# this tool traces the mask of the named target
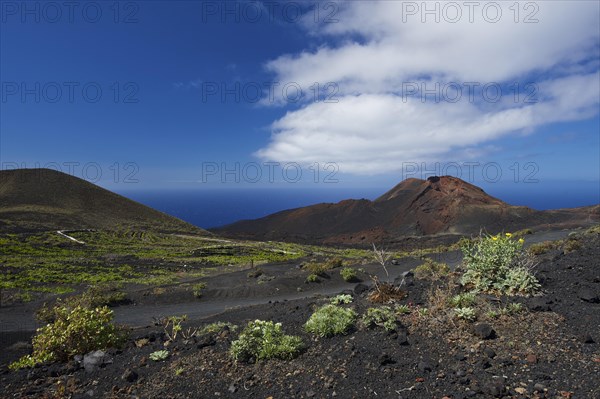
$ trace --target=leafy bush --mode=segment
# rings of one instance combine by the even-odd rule
[[[86,290],[80,294],[67,297],[63,299],[59,298],[52,306],[44,303],[41,308],[36,311],[36,319],[42,323],[48,324],[54,322],[57,317],[55,310],[61,308],[73,309],[79,306],[86,308],[92,308],[115,305],[126,302],[128,300],[126,292],[119,291],[121,285],[110,283],[91,286]]]
[[[198,298],[202,297],[203,291],[207,286],[207,284],[203,282],[202,283],[198,283],[193,286],[193,295],[197,298]]]
[[[434,261],[430,258],[426,258],[423,264],[415,268],[414,272],[416,278],[421,279],[429,279],[434,280],[446,275],[450,272],[450,270],[447,264]]]
[[[329,258],[325,263],[325,264],[328,269],[328,270],[342,267],[344,264],[344,262],[342,258],[338,257],[332,257],[334,258]]]
[[[33,353],[22,358],[18,361],[10,365],[11,370],[26,367],[32,367],[37,364],[49,361],[65,361],[78,354],[83,354],[96,350],[120,346],[124,341],[125,335],[122,330],[112,323],[113,313],[107,306],[92,309],[79,306],[72,308],[58,304],[53,310],[55,318],[54,322],[38,329],[33,339]]]
[[[459,307],[454,310],[457,318],[469,321],[472,321],[476,319],[476,313],[474,308],[470,307]]]
[[[540,255],[545,253],[556,248],[556,244],[554,242],[550,241],[546,241],[544,242],[536,243],[529,246],[528,251],[530,253],[534,255]]]
[[[564,241],[563,248],[564,252],[567,253],[575,251],[581,248],[581,243],[577,237],[569,237]]]
[[[308,283],[314,282],[318,282],[319,280],[319,279],[318,275],[315,274],[311,274],[307,276],[306,281]]]
[[[328,264],[327,263],[315,262],[309,262],[305,264],[304,268],[314,275],[324,275],[330,268]]]
[[[344,280],[344,281],[349,282],[355,281],[357,279],[357,275],[355,270],[349,267],[345,267],[340,270],[340,274]]]
[[[154,361],[162,361],[166,360],[169,356],[169,352],[166,350],[160,350],[150,353],[149,358]]]
[[[347,304],[352,303],[353,299],[352,295],[346,294],[341,294],[331,299],[330,303],[334,305]]]
[[[393,308],[387,306],[372,308],[367,309],[367,313],[363,316],[362,321],[365,326],[370,327],[375,326],[379,326],[384,328],[388,331],[392,331],[396,329],[397,325],[395,312],[391,309]]]
[[[324,337],[347,333],[350,328],[353,324],[357,317],[357,313],[353,309],[343,308],[330,304],[328,304],[316,310],[305,324],[305,328],[307,332]]]
[[[287,335],[283,334],[281,323],[275,323],[271,321],[266,321],[256,320],[249,323],[240,334],[237,340],[232,342],[230,352],[235,360],[246,361],[253,357],[257,360],[276,358],[285,359],[290,359],[296,356],[302,349],[304,345],[300,337]]]
[[[208,325],[203,328],[199,331],[199,334],[216,333],[220,332],[221,331],[227,327],[230,331],[234,331],[238,329],[237,325],[231,323],[225,322],[216,322]]]
[[[467,307],[471,306],[475,303],[476,295],[475,293],[470,292],[468,293],[464,293],[458,294],[454,296],[450,299],[450,305],[455,308]]]
[[[469,244],[462,248],[464,256],[463,265],[466,270],[463,275],[461,281],[465,285],[471,285],[478,292],[497,292],[510,295],[532,295],[540,289],[540,284],[531,272],[532,262],[523,249],[523,239],[514,240],[509,232],[504,235],[482,237],[479,241]]]

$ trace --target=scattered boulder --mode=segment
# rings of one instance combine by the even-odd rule
[[[404,346],[409,345],[408,336],[406,331],[402,330],[401,330],[397,332],[397,336],[398,344],[402,346]]]
[[[593,303],[600,303],[600,295],[591,288],[589,287],[583,287],[578,290],[578,297],[582,300],[586,302]]]
[[[417,369],[422,372],[430,372],[432,371],[432,367],[430,363],[426,361],[420,361],[417,366]]]
[[[487,357],[492,359],[496,357],[496,353],[492,348],[486,347],[483,351],[484,353]]]
[[[479,323],[473,326],[473,334],[478,337],[485,340],[492,339],[496,338],[496,333],[494,329],[489,324],[485,323]]]
[[[138,375],[135,371],[128,368],[129,369],[126,369],[121,377],[121,379],[127,382],[131,383],[137,380],[138,379]]]
[[[580,341],[585,344],[591,344],[595,343],[595,342],[591,335],[587,333],[584,333],[580,335]]]
[[[97,370],[104,365],[112,363],[112,360],[109,355],[105,352],[101,350],[97,350],[84,355],[83,360],[83,367],[87,373],[93,372]]]

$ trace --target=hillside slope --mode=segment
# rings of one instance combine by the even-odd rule
[[[444,176],[430,178],[426,180],[414,179],[405,180],[375,200],[345,200],[335,204],[320,204],[279,212],[260,219],[241,221],[212,230],[219,234],[235,237],[262,240],[283,240],[303,242],[317,242],[335,244],[355,244],[375,242],[390,238],[444,234],[475,234],[484,229],[491,233],[550,225],[573,224],[584,224],[598,220],[598,206],[592,207],[551,211],[537,211],[526,207],[510,205],[485,193],[482,189],[457,178]]]
[[[158,211],[102,188],[82,179],[63,173],[47,169],[20,169],[0,171],[0,232],[24,232],[65,229],[128,229],[201,234],[209,234],[205,231],[181,220]]]

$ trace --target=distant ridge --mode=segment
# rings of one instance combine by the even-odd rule
[[[95,185],[85,180],[60,172],[49,169],[17,169],[0,171],[0,232],[27,232],[51,230],[100,229],[112,230],[121,229],[129,229],[176,233],[209,234],[208,232],[169,215],[163,213]]]
[[[365,200],[345,200],[335,204],[326,203],[278,212],[260,219],[241,221],[211,230],[218,234],[239,238],[262,240],[283,240],[299,242],[313,242],[335,244],[356,244],[376,242],[386,239],[413,236],[428,236],[444,234],[477,234],[482,228],[491,233],[554,225],[573,225],[597,223],[600,206],[550,211],[538,211],[522,206],[513,206],[489,195],[480,188],[455,177],[448,176],[434,177],[424,180],[411,178],[403,181],[374,201]]]

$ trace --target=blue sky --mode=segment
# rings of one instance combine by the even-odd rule
[[[1,39],[0,160],[2,168],[52,166],[120,192],[135,189],[211,189],[225,186],[339,188],[388,188],[405,178],[448,172],[490,189],[497,197],[514,192],[550,192],[565,181],[597,203],[600,178],[600,122],[599,115],[600,28],[598,2],[522,2],[510,10],[511,2],[501,2],[501,18],[491,2],[481,2],[469,19],[467,8],[447,9],[439,2],[429,2],[431,14],[420,8],[421,2],[326,2],[120,1],[75,2],[72,10],[60,3],[1,1]],[[299,87],[305,96],[295,99]],[[303,176],[295,183],[299,169]]]

